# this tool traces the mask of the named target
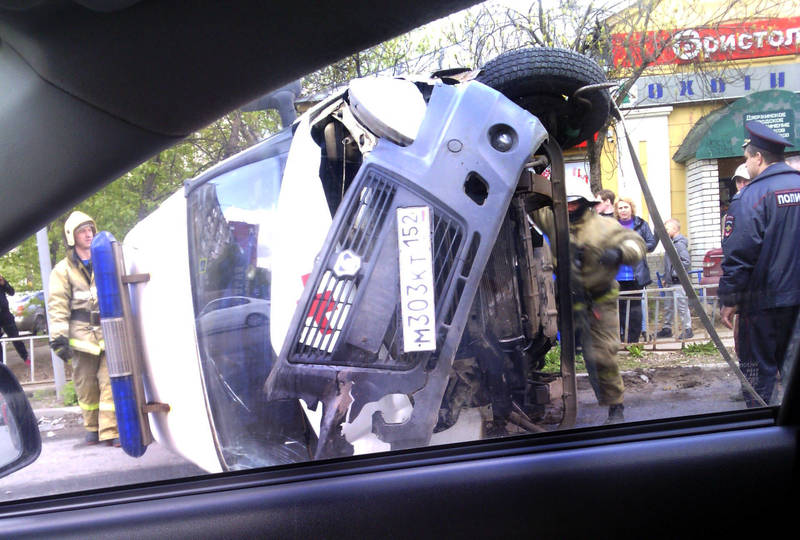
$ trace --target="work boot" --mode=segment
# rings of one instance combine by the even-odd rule
[[[693,337],[693,332],[691,328],[684,330],[678,337],[679,340],[683,340],[688,339]]]
[[[672,336],[672,332],[671,328],[667,327],[664,327],[655,335],[660,338],[665,338],[670,337]]]
[[[624,411],[624,404],[615,404],[609,406],[609,411],[607,420],[605,421],[605,425],[614,424],[625,422],[623,413]]]
[[[99,440],[98,436],[98,432],[94,431],[88,431],[85,436],[85,440],[84,440],[86,445],[94,445],[98,444]]]

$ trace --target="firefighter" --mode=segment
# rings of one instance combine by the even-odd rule
[[[641,237],[634,231],[623,227],[615,220],[608,219],[592,211],[592,207],[598,203],[585,181],[577,177],[568,179],[566,188],[568,208],[572,265],[572,289],[576,328],[583,344],[584,359],[590,382],[600,405],[609,407],[607,423],[624,422],[624,385],[616,358],[619,347],[619,325],[617,313],[617,301],[619,286],[615,279],[620,264],[634,265],[646,255],[646,247]],[[554,238],[554,218],[551,208],[546,207],[534,212],[533,217],[536,223],[550,238]],[[553,251],[554,264],[559,263]]]
[[[113,400],[105,356],[97,296],[91,259],[91,243],[96,231],[96,224],[91,217],[76,210],[66,220],[64,228],[68,248],[66,256],[52,269],[49,286],[48,309],[50,320],[51,349],[65,362],[72,360],[74,381],[79,403],[83,413],[84,425],[87,431],[85,441],[90,445],[100,442],[119,447],[118,433]]]

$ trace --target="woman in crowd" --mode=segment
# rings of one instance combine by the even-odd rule
[[[648,265],[645,257],[634,267],[623,265],[620,268],[616,278],[620,286],[619,309],[621,341],[629,343],[635,343],[639,341],[642,327],[642,312],[641,293],[625,294],[625,291],[634,291],[643,289],[652,282]],[[639,234],[645,242],[648,252],[652,252],[658,243],[646,221],[637,216],[635,204],[629,197],[620,197],[614,204],[614,215],[622,226],[633,230]]]

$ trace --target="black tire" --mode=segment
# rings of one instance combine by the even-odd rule
[[[266,316],[261,314],[255,313],[250,313],[246,318],[246,326],[252,327],[261,326],[265,324],[266,320]]]
[[[482,69],[476,80],[498,91],[537,117],[562,149],[569,148],[590,138],[606,123],[611,110],[610,95],[606,89],[588,91],[577,97],[572,96],[576,90],[586,85],[603,83],[607,80],[602,69],[596,62],[574,51],[556,48],[528,48],[507,52],[488,62]]]
[[[47,333],[47,324],[44,316],[38,314],[35,319],[33,327],[31,333],[34,335],[42,335]]]

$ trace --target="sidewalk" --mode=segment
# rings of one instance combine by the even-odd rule
[[[33,382],[31,382],[31,366],[24,364],[14,348],[10,344],[6,343],[6,363],[25,390],[35,390],[43,387],[54,387],[54,379],[51,352],[46,339],[36,339],[33,351],[28,345],[28,341],[25,342],[31,356],[34,369]],[[72,380],[72,366],[66,362],[64,366],[66,381]]]
[[[693,337],[684,341],[678,340],[673,337],[667,338],[660,338],[653,340],[645,341],[641,341],[635,344],[642,346],[643,349],[649,352],[670,351],[680,351],[684,346],[694,344],[704,344],[712,341],[705,329],[695,329]],[[728,329],[716,329],[717,332],[724,346],[731,350],[734,346],[733,331]],[[623,343],[621,347],[625,348],[628,344]]]

